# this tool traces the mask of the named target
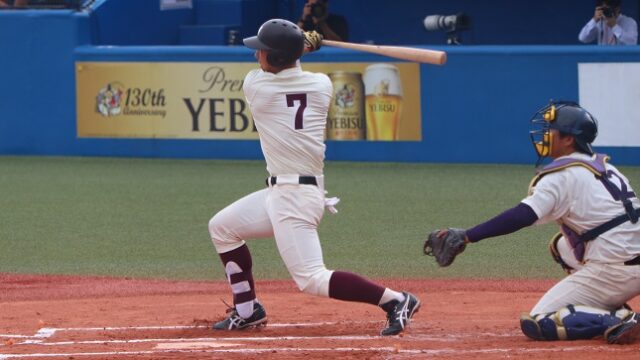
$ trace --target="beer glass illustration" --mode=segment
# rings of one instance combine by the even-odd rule
[[[363,79],[365,88],[366,99],[365,104],[366,114],[367,140],[378,140],[389,141],[398,140],[400,120],[402,115],[402,87],[398,69],[395,65],[386,63],[380,63],[368,66],[365,70]]]
[[[327,139],[338,140],[364,140],[366,135],[365,130],[364,95],[364,87],[361,73],[337,71],[328,74],[333,84],[334,92],[331,104],[329,110],[327,126]]]

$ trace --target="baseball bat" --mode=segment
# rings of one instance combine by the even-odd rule
[[[446,52],[442,51],[414,48],[410,47],[392,46],[374,45],[354,43],[326,40],[322,40],[322,46],[328,46],[349,49],[357,50],[409,61],[431,64],[438,65],[442,65],[446,63],[447,57]]]

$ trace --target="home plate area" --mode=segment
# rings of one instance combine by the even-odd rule
[[[428,334],[435,329],[418,320],[412,326],[412,330],[403,336],[384,337],[372,335],[358,335],[380,327],[377,321],[345,324],[339,322],[309,323],[276,323],[263,327],[237,332],[214,332],[204,325],[178,326],[100,327],[74,328],[43,328],[33,335],[0,335],[0,360],[49,358],[72,359],[117,359],[121,358],[170,359],[222,358],[227,359],[275,358],[282,359],[306,357],[313,359],[328,356],[356,359],[442,358],[470,359],[485,358],[574,358],[587,352],[593,355],[606,356],[610,359],[630,359],[637,355],[638,347],[608,346],[599,341],[577,342],[537,342],[524,340],[519,332],[488,333],[470,332],[447,335]],[[313,335],[330,330],[330,335]]]
[[[218,299],[228,296],[228,284],[224,282],[176,282],[153,280],[121,279],[0,274],[0,360],[29,359],[103,360],[110,359],[225,359],[374,359],[452,359],[475,360],[498,359],[608,360],[639,359],[640,344],[621,346],[608,345],[601,338],[585,341],[562,341],[546,342],[527,339],[520,331],[518,320],[523,310],[530,309],[553,281],[514,280],[385,280],[397,287],[412,292],[422,300],[422,306],[405,332],[399,336],[383,337],[378,335],[385,324],[384,312],[376,306],[315,297],[299,292],[290,281],[259,281],[260,299],[266,308],[269,319],[267,326],[230,332],[211,330],[211,324],[225,316],[225,305]],[[640,309],[640,302],[634,299],[629,305]]]
[[[181,326],[101,327],[73,328],[43,328],[33,335],[0,335],[4,343],[0,347],[0,359],[45,358],[117,358],[124,357],[147,358],[193,358],[212,357],[216,358],[215,354],[229,358],[267,357],[292,358],[309,355],[313,358],[321,357],[323,353],[367,358],[385,354],[411,354],[424,353],[425,350],[411,345],[415,340],[448,342],[452,339],[415,335],[388,337],[356,334],[371,333],[367,328],[376,329],[381,325],[379,321],[358,323],[350,322],[351,331],[346,331],[347,327],[339,323],[274,323],[267,326],[236,332],[220,332],[211,330],[205,325]],[[332,335],[317,336],[312,334],[325,331],[332,328]],[[295,332],[295,336],[287,335]]]

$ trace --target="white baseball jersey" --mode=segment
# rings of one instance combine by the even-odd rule
[[[640,255],[640,223],[625,222],[586,243],[585,262],[574,267],[577,271],[566,277],[546,292],[531,311],[531,315],[544,314],[557,311],[569,305],[585,305],[609,311],[618,309],[625,303],[640,293],[640,265],[624,266],[624,262]],[[521,202],[530,206],[539,217],[537,225],[554,221],[565,224],[580,234],[626,212],[621,202],[615,199],[623,190],[629,193],[634,192],[627,179],[612,165],[606,163],[606,170],[611,172],[610,180],[615,185],[615,189],[608,189],[593,173],[583,166],[572,166],[544,175],[531,190],[531,194]],[[579,153],[573,153],[567,157],[589,160],[590,156]],[[639,198],[633,197],[632,202],[635,208],[640,206]],[[566,239],[562,238],[559,241],[566,247]]]
[[[289,174],[322,176],[325,151],[324,139],[327,114],[332,95],[332,83],[326,74],[306,72],[297,66],[275,74],[258,69],[248,73],[244,80],[243,89],[257,128],[259,133],[262,150],[266,160],[267,170],[272,176]]]
[[[545,175],[532,190],[532,194],[526,198],[522,202],[530,206],[539,217],[538,224],[542,224],[554,221],[565,224],[580,233],[590,230],[603,223],[625,212],[622,203],[614,197],[618,196],[620,191],[633,192],[628,180],[612,165],[606,163],[606,169],[613,172],[610,179],[617,188],[611,191],[587,169],[581,166],[573,166]],[[640,255],[640,222],[634,224],[626,222],[602,234],[597,238],[587,243],[584,261],[594,261],[604,263],[621,263]],[[567,157],[589,160],[591,156],[581,153],[573,153]],[[640,207],[640,201],[635,197],[631,200],[635,208]]]

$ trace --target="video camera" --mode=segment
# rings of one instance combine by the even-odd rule
[[[471,21],[470,17],[463,13],[457,13],[459,14],[446,16],[442,15],[430,15],[426,17],[423,22],[425,29],[429,31],[444,31],[448,34],[447,44],[460,44],[458,33],[458,31],[471,29]]]

